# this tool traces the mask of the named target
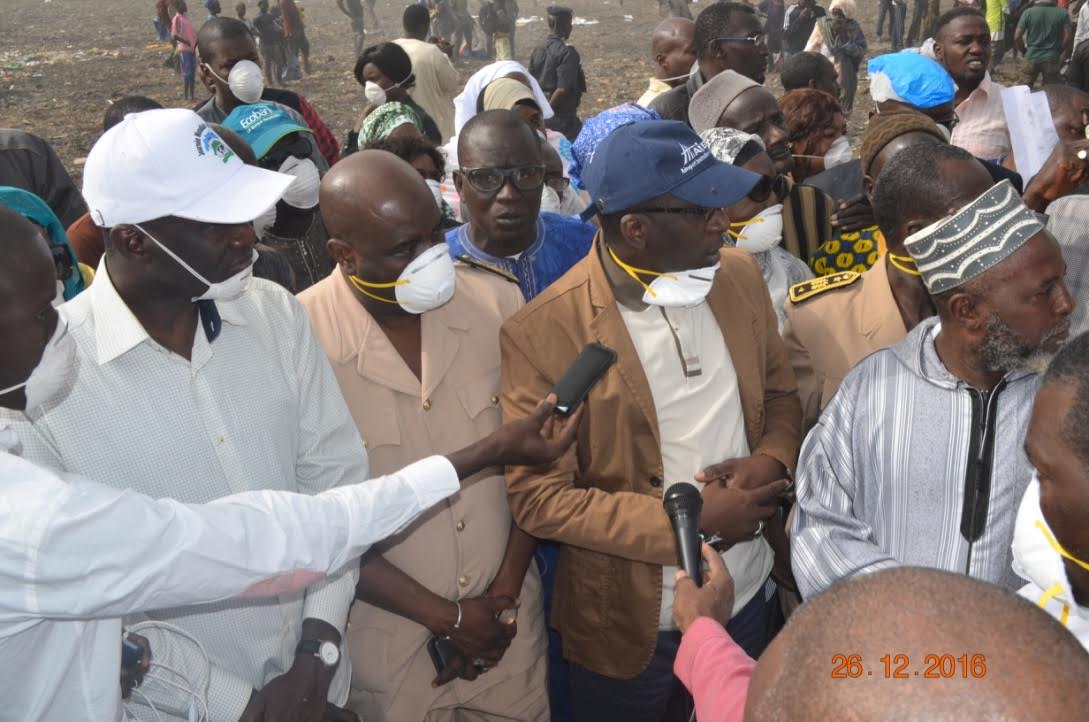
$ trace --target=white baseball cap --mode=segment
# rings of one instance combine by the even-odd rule
[[[185,109],[156,109],[128,115],[99,139],[88,155],[83,174],[83,194],[95,224],[106,229],[115,225],[139,223],[167,216],[218,224],[234,224],[252,221],[276,203],[293,180],[292,176],[246,165],[195,112]]]

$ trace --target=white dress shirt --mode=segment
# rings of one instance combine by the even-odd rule
[[[1009,153],[1012,147],[1001,97],[1002,86],[994,82],[988,72],[978,87],[962,102],[955,109],[960,122],[952,130],[950,143],[967,151],[978,158],[990,161],[999,161]]]
[[[399,532],[427,509],[460,489],[454,468],[442,457],[430,457],[386,477],[310,496],[264,491],[242,493],[204,505],[186,505],[170,500],[158,500],[54,472],[0,451],[0,654],[0,673],[5,691],[0,717],[4,722],[91,720],[103,722],[120,719],[121,615],[142,610],[302,589],[308,581],[343,566],[382,538]]]
[[[694,474],[707,466],[730,459],[748,457],[751,453],[747,441],[736,373],[720,327],[707,303],[703,302],[693,308],[663,308],[652,306],[637,310],[618,303],[620,312],[644,369],[653,399],[660,433],[665,489],[678,482],[687,482],[702,488],[694,479]],[[721,555],[735,582],[736,593],[733,614],[743,608],[760,590],[769,576],[773,563],[771,548],[762,536],[733,546]],[[663,567],[663,583],[659,630],[676,630],[672,615],[676,566]]]
[[[21,413],[11,418],[27,459],[118,487],[190,503],[204,503],[233,493],[264,489],[314,493],[369,477],[366,453],[325,356],[315,338],[300,304],[278,285],[256,278],[236,301],[217,303],[223,323],[219,336],[211,343],[198,323],[190,361],[167,350],[151,338],[115,290],[103,258],[91,288],[61,308],[78,347],[78,377],[68,395],[29,422]],[[253,692],[292,667],[304,617],[324,620],[344,632],[358,571],[351,564],[345,572],[311,586],[305,593],[281,594],[276,603],[255,604],[237,600],[196,608],[156,611],[154,618],[177,624],[202,642],[211,662],[208,698],[212,720],[237,721]],[[344,653],[328,697],[340,705],[347,699],[350,663]],[[166,709],[183,720],[186,710]]]

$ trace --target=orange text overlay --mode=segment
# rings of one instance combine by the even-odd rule
[[[860,679],[867,678],[890,679],[981,679],[987,676],[987,665],[986,656],[982,654],[965,654],[935,653],[924,655],[922,659],[914,659],[906,654],[887,654],[877,659],[865,659],[859,654],[836,654],[831,657],[831,678],[836,679]]]

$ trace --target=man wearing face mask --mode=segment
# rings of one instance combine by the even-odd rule
[[[705,144],[681,122],[655,121],[621,126],[600,142],[581,172],[601,219],[601,230],[588,256],[503,325],[502,405],[505,418],[521,418],[530,412],[529,397],[553,385],[586,344],[595,341],[617,351],[617,360],[586,397],[577,446],[554,465],[508,469],[508,493],[516,522],[531,535],[561,542],[554,619],[570,662],[575,720],[688,720],[690,711],[671,669],[680,636],[670,617],[677,550],[661,497],[668,486],[683,481],[703,486],[702,531],[720,535],[729,547],[724,556],[738,590],[728,630],[754,658],[768,640],[773,554],[763,534],[787,485],[800,437],[800,413],[792,375],[777,330],[776,317],[758,267],[748,252],[721,247],[730,220],[722,209],[746,197],[760,176],[716,161]]]
[[[1019,585],[1009,566],[1016,508],[1033,474],[1021,447],[1041,368],[1066,339],[1073,302],[1063,280],[1065,265],[1058,245],[1008,182],[999,183],[959,209],[947,205],[939,220],[904,239],[911,261],[903,264],[922,277],[939,317],[923,320],[899,343],[870,355],[847,375],[803,446],[797,483],[797,504],[792,533],[792,567],[805,598],[844,578],[900,565],[932,567],[961,573],[1013,590]],[[938,174],[932,165],[922,186],[915,184],[899,202],[917,205],[920,189],[935,186]],[[889,168],[878,181],[877,194],[881,195]]]
[[[366,445],[373,470],[401,466],[399,459],[481,438],[499,426],[499,326],[524,304],[517,285],[495,274],[454,263],[442,238],[441,215],[417,170],[385,151],[363,151],[339,163],[321,183],[322,214],[332,235],[330,246],[339,267],[326,279],[300,296]],[[501,467],[474,476],[457,497],[390,542],[376,547],[363,558],[348,642],[353,661],[352,709],[367,720],[445,719],[467,714],[486,720],[548,721],[544,622],[538,573],[530,564],[536,542],[512,524]],[[426,647],[435,636],[449,638],[455,652],[438,675]],[[361,200],[358,188],[375,189]]]
[[[339,158],[338,142],[311,104],[302,96],[289,90],[266,87],[254,36],[245,25],[235,18],[218,18],[204,24],[198,33],[197,54],[199,77],[212,96],[195,111],[207,122],[220,123],[239,105],[256,103],[260,101],[274,102],[282,106],[294,122],[307,127],[314,131],[307,141],[310,146],[309,157],[322,173]]]
[[[458,477],[467,478],[500,459],[484,451],[489,443],[500,448],[535,439],[535,427],[511,434],[508,426],[485,441],[443,458],[431,457],[383,478],[313,496],[267,491],[232,495],[205,506],[153,499],[38,466],[18,457],[19,437],[0,420],[0,498],[5,509],[0,520],[0,673],[7,683],[4,700],[20,719],[56,722],[73,718],[109,722],[122,719],[118,672],[121,662],[122,615],[175,605],[209,603],[241,595],[257,597],[300,592],[307,582],[338,569],[380,538],[400,531],[432,504],[458,491]],[[0,361],[0,404],[11,412],[38,415],[68,393],[77,376],[77,341],[52,306],[52,258],[40,231],[16,214],[0,208],[0,245],[8,262],[0,273],[0,323],[6,343]],[[173,662],[170,649],[153,641],[151,653],[157,663]],[[539,448],[547,459],[562,452],[563,434]],[[150,672],[139,687],[145,694],[157,684],[158,671]],[[86,559],[107,560],[88,572]]]
[[[1081,334],[1070,341],[1056,356],[1047,369],[1035,401],[1025,440],[1025,451],[1036,472],[1019,509],[1012,546],[1015,572],[1029,582],[1018,593],[1049,612],[1089,649],[1089,560],[1089,540],[1085,521],[1089,515],[1089,485],[1089,438],[1086,431],[1089,426],[1089,334]]]
[[[367,476],[366,456],[327,363],[298,304],[278,286],[250,277],[254,254],[252,220],[282,195],[288,178],[246,166],[198,116],[188,110],[153,110],[131,115],[102,136],[90,153],[84,171],[84,192],[93,218],[106,235],[106,251],[90,290],[64,309],[79,349],[79,383],[46,414],[11,419],[27,458],[155,496],[202,503],[239,491],[273,488],[312,493]],[[155,619],[171,621],[202,642],[212,666],[208,669],[195,648],[189,665],[205,667],[209,706],[215,718],[249,719],[265,707],[290,710],[297,720],[319,719],[327,701],[340,705],[346,700],[346,666],[331,654],[316,658],[314,649],[340,643],[354,589],[354,571],[349,570],[275,603],[258,606],[235,602],[197,610],[156,612]],[[188,707],[169,697],[154,701],[164,718],[184,718]],[[333,684],[338,668],[343,681]]]
[[[295,288],[300,291],[323,279],[334,266],[325,246],[328,236],[318,214],[319,170],[308,156],[310,129],[294,122],[283,107],[272,102],[238,106],[224,121],[224,126],[238,133],[252,148],[259,166],[295,177],[280,200],[254,220],[254,229],[261,242],[285,254],[291,263],[296,283]]]
[[[655,74],[650,80],[648,88],[635,104],[647,108],[656,97],[687,81],[695,60],[695,51],[693,45],[694,22],[690,19],[681,17],[669,17],[661,22],[653,31],[651,47]]]
[[[781,247],[783,223],[783,198],[787,191],[785,180],[780,176],[775,176],[771,159],[764,150],[763,143],[758,136],[727,128],[713,128],[699,134],[717,159],[761,174],[763,178],[746,197],[725,209],[731,220],[724,242],[751,252],[758,263],[768,288],[781,332],[786,319],[784,309],[790,287],[814,277],[807,265]]]

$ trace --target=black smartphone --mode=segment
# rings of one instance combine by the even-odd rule
[[[427,643],[427,649],[435,668],[437,674],[441,674],[449,663],[451,659],[455,656],[456,650],[451,640],[436,636],[432,636]]]
[[[617,354],[613,349],[598,343],[588,343],[559,380],[552,390],[557,397],[555,412],[558,416],[566,417],[572,414],[582,402],[596,383],[616,360]]]

